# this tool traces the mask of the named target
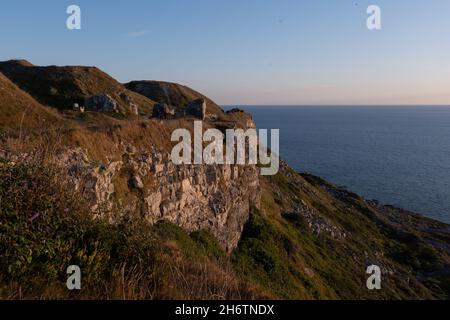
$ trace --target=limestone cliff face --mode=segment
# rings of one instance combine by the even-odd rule
[[[0,107],[10,111],[14,117],[7,117],[5,123],[8,128],[16,128],[15,123],[21,123],[30,105],[35,107],[33,119],[25,118],[24,125],[42,128],[45,133],[48,122],[61,124],[65,135],[57,145],[64,150],[54,156],[57,165],[67,172],[69,183],[89,202],[94,213],[114,220],[117,214],[124,215],[140,214],[152,222],[162,219],[168,220],[189,231],[204,230],[210,231],[228,251],[236,247],[252,206],[260,207],[259,170],[254,166],[212,165],[174,165],[169,159],[170,132],[188,122],[187,118],[203,119],[205,127],[223,129],[230,128],[255,128],[251,115],[241,112],[226,113],[210,99],[196,91],[178,84],[154,81],[139,81],[123,85],[99,69],[92,67],[69,66],[65,67],[37,67],[26,61],[12,61],[0,62],[0,86],[4,88],[0,92]],[[174,110],[173,114],[154,117],[153,107],[155,103],[167,105],[167,110]],[[51,113],[40,103],[54,108]],[[42,122],[40,118],[47,118],[47,123]],[[109,145],[103,149],[102,142]],[[155,129],[144,130],[147,126]],[[56,113],[56,109],[64,112]]]
[[[152,150],[139,150],[133,145],[123,145],[122,160],[98,165],[91,164],[85,152],[81,149],[73,149],[66,151],[59,161],[67,170],[75,189],[83,194],[92,203],[92,210],[100,215],[106,215],[117,205],[123,214],[140,214],[150,221],[155,222],[161,219],[166,219],[189,231],[205,230],[210,231],[227,251],[231,251],[238,243],[251,206],[259,207],[260,201],[259,170],[255,165],[175,165],[170,161],[168,153]]]

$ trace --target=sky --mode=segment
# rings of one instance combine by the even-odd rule
[[[192,0],[130,0],[126,1],[90,0],[27,0],[1,0],[0,5],[0,60],[24,58],[36,65],[95,65],[123,83],[132,80],[162,80],[185,84],[203,93],[222,105],[264,104],[268,105],[373,104],[450,104],[450,1],[446,0]],[[370,30],[366,28],[367,7],[373,4],[381,8],[381,30]],[[81,30],[67,30],[67,7],[74,4],[81,8]]]

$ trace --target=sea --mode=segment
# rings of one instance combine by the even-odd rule
[[[311,173],[357,193],[367,199],[376,199],[382,203],[397,206],[450,224],[450,106],[238,106],[252,115],[259,129],[280,129],[280,156],[298,171]]]

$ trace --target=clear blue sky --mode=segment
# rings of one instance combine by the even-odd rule
[[[179,82],[190,86],[224,104],[450,104],[450,0],[190,0],[130,0],[126,1],[44,0],[37,1],[3,0],[0,5],[0,59],[25,58],[38,65],[96,65],[122,82],[137,79],[153,79]],[[82,10],[82,31],[70,31],[66,29],[66,7],[71,4],[78,4]],[[369,31],[366,27],[366,9],[369,4],[378,4],[382,11],[382,31]]]

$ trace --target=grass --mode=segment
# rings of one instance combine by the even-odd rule
[[[137,216],[127,216],[114,223],[99,219],[93,219],[86,203],[75,192],[69,192],[58,171],[42,162],[42,156],[30,161],[11,166],[2,160],[0,170],[0,298],[89,299],[250,299],[261,298],[284,299],[385,298],[392,297],[430,296],[423,286],[412,282],[410,287],[394,279],[388,282],[392,287],[381,293],[368,293],[361,284],[365,281],[365,266],[363,260],[358,263],[351,257],[367,248],[354,240],[342,243],[312,235],[305,220],[299,216],[281,214],[274,201],[266,198],[261,210],[253,208],[238,246],[230,256],[220,246],[216,239],[205,231],[189,233],[169,222],[162,221],[152,224]],[[413,238],[408,238],[409,246],[395,241],[390,242],[393,259],[402,265],[417,268],[426,263],[437,263],[433,251],[422,250]],[[73,264],[80,265],[82,272],[82,291],[70,292],[65,287],[66,267]],[[428,287],[443,294],[448,283],[443,279],[433,278],[426,281]],[[374,230],[361,228],[362,233]],[[380,250],[384,244],[379,242]]]
[[[205,232],[197,232],[190,235],[182,229],[166,221],[161,221],[153,225],[138,217],[126,217],[113,224],[101,219],[93,219],[87,205],[79,195],[70,191],[59,173],[42,161],[42,157],[37,157],[26,162],[11,166],[3,158],[0,168],[0,298],[148,299],[198,299],[253,298],[261,294],[234,272],[227,255],[212,236]],[[82,291],[70,292],[65,288],[66,268],[73,264],[80,266],[82,273]]]
[[[357,195],[309,174],[300,174],[283,166],[277,175],[260,179],[262,194],[260,208],[252,208],[237,248],[228,255],[215,238],[205,231],[188,232],[165,220],[150,223],[140,216],[140,212],[124,213],[127,202],[139,201],[159,186],[155,178],[148,176],[143,179],[146,191],[134,190],[128,185],[132,173],[123,150],[131,145],[140,150],[168,152],[173,146],[170,137],[174,129],[185,128],[193,132],[193,119],[147,120],[154,102],[168,102],[166,89],[170,90],[171,102],[181,107],[201,94],[180,85],[147,81],[147,97],[127,90],[113,79],[96,68],[72,67],[39,68],[22,61],[13,63],[24,73],[11,72],[7,63],[1,66],[17,85],[0,73],[0,140],[0,299],[252,299],[261,298],[284,299],[403,299],[448,298],[450,294],[448,271],[450,257],[442,247],[447,247],[450,240],[447,233],[422,231],[429,229],[446,229],[433,221],[408,214],[390,221],[396,214],[382,214]],[[94,218],[88,203],[67,181],[67,175],[54,166],[54,157],[66,148],[82,148],[88,156],[89,163],[103,175],[106,171],[101,165],[123,160],[124,167],[114,178],[113,212],[114,222],[98,217]],[[114,116],[92,112],[81,113],[70,110],[74,102],[82,103],[86,96],[108,94],[119,101],[118,92],[125,92],[139,105],[139,117],[127,113]],[[334,237],[327,233],[313,234],[310,219],[294,210],[307,205],[318,219],[347,232],[347,238]],[[378,263],[385,272],[381,291],[368,291],[365,286],[367,264]],[[82,290],[69,292],[65,286],[66,267],[73,264],[80,265],[82,272]],[[208,100],[208,112],[214,112],[222,122],[236,121],[237,127],[246,127],[251,116],[239,113],[224,114],[212,101]],[[214,123],[204,122],[204,129],[215,127]],[[226,181],[221,179],[220,186],[224,190]],[[121,100],[122,107],[126,109],[128,104]],[[58,111],[39,103],[57,107]],[[42,80],[36,83],[36,74]],[[126,85],[135,90],[133,83]]]
[[[52,164],[52,159],[62,146],[88,148],[89,160],[94,167],[106,162],[107,157],[115,161],[120,159],[120,142],[126,136],[133,145],[148,147],[155,145],[158,139],[154,132],[167,136],[173,127],[190,124],[178,120],[162,123],[153,121],[124,123],[113,130],[90,131],[85,128],[73,131],[13,139],[1,148],[17,155],[27,153],[28,157],[18,160],[6,155],[0,162],[0,298],[9,299],[251,299],[261,298],[284,299],[365,299],[439,298],[448,296],[449,282],[444,273],[418,280],[414,275],[421,271],[433,274],[446,266],[442,253],[425,243],[422,235],[407,229],[401,231],[378,217],[375,211],[360,198],[350,193],[340,200],[323,189],[335,187],[316,177],[283,171],[276,176],[261,178],[262,197],[260,209],[252,208],[237,248],[229,255],[210,234],[204,231],[189,233],[174,224],[162,220],[152,224],[136,214],[123,215],[121,202],[131,201],[134,192],[127,187],[130,174],[126,167],[117,178],[114,210],[118,219],[113,223],[101,218],[93,218],[88,204],[67,182],[66,175]],[[306,217],[292,212],[292,208],[299,204],[307,205],[329,223],[343,229],[350,235],[346,238],[335,239],[326,234],[313,234]],[[372,260],[395,272],[385,276],[382,291],[370,292],[365,288],[365,268]],[[70,292],[65,287],[66,267],[73,264],[80,265],[82,272],[82,291]],[[439,238],[431,238],[446,243],[449,237],[442,233]],[[163,149],[167,147],[161,143],[157,146]]]

